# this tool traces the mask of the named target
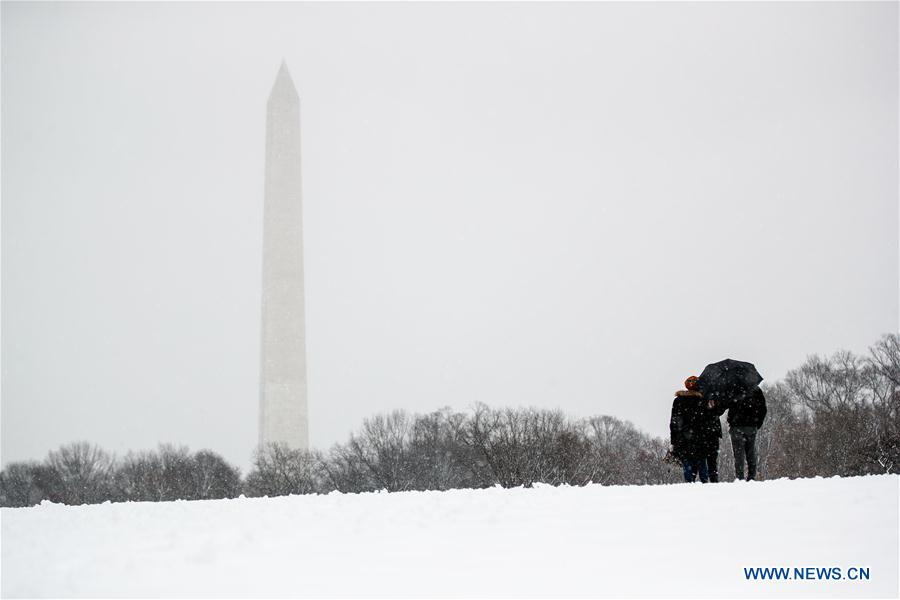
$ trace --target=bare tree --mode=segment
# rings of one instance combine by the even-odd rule
[[[610,416],[596,416],[586,421],[593,463],[592,481],[606,485],[653,484],[670,483],[677,480],[678,474],[665,463],[664,459],[668,446],[667,441],[651,437],[637,429],[631,422],[620,420]]]
[[[780,421],[777,402],[775,420],[768,428],[771,433],[763,460],[767,461],[766,476],[841,476],[896,472],[900,453],[900,411],[900,396],[897,392],[900,335],[886,335],[870,349],[870,357],[861,357],[842,350],[827,358],[811,355],[803,365],[787,374],[785,382],[772,388],[785,406]]]
[[[38,484],[36,474],[39,468],[39,464],[35,462],[19,462],[11,463],[0,472],[0,506],[7,507],[26,507],[38,504],[47,496]]]
[[[241,478],[238,470],[230,465],[219,455],[209,450],[202,450],[195,453],[193,460],[194,465],[193,474],[193,485],[194,489],[193,498],[198,499],[213,499],[232,498],[238,496],[241,492]]]
[[[161,471],[162,500],[189,500],[196,499],[194,485],[194,461],[187,447],[168,444],[159,445],[158,453]]]
[[[97,446],[84,442],[77,442],[62,447],[56,451],[50,452],[45,465],[36,472],[38,484],[44,490],[51,501],[69,504],[97,503],[111,498],[112,491],[113,474],[115,466],[115,458]]]
[[[411,487],[422,490],[427,489],[445,490],[455,488],[485,487],[491,483],[490,474],[478,460],[471,447],[465,443],[467,415],[451,412],[448,407],[425,415],[414,415],[410,440],[407,451],[410,457],[408,461],[414,480]]]
[[[115,499],[122,501],[160,501],[166,499],[166,489],[163,480],[162,464],[158,454],[153,451],[144,451],[142,452],[129,452],[119,463],[114,476]]]
[[[396,410],[387,415],[377,415],[364,421],[360,434],[352,434],[347,449],[354,459],[364,466],[377,489],[396,491],[415,489],[415,476],[410,448],[413,430],[412,419],[403,411]]]
[[[254,467],[249,474],[245,483],[245,489],[248,496],[277,496],[293,494],[308,494],[323,491],[319,454],[293,449],[281,443],[270,443],[258,449],[254,459]]]
[[[894,333],[884,335],[881,339],[872,346],[870,350],[870,361],[877,369],[880,374],[891,383],[894,390],[900,389],[900,334]]]
[[[900,473],[900,334],[889,334],[882,337],[870,350],[870,355],[868,359],[867,380],[872,391],[872,404],[874,423],[874,439],[870,446],[870,451],[879,467],[879,471],[885,473]]]
[[[537,483],[584,485],[594,477],[597,470],[590,457],[591,446],[586,436],[583,424],[570,422],[559,410],[533,409],[493,409],[481,404],[476,406],[463,439],[475,452],[499,484],[505,487],[530,486]]]

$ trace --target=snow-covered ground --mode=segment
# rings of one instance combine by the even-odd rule
[[[898,597],[898,502],[900,479],[896,475],[858,478],[632,487],[502,489],[287,497],[196,502],[110,504],[75,507],[47,504],[30,509],[2,509],[2,597],[533,597]],[[843,577],[852,566],[868,568],[869,580],[746,580],[744,567],[840,568]]]

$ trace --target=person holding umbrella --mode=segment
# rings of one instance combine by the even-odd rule
[[[758,386],[736,400],[728,410],[728,417],[729,431],[734,455],[735,479],[743,479],[745,458],[747,467],[746,480],[750,481],[756,478],[758,458],[756,442],[756,436],[765,419],[767,412],[766,400],[763,392]]]
[[[763,423],[767,411],[765,397],[759,385],[763,379],[753,364],[731,359],[727,359],[716,363],[709,364],[701,374],[697,386],[706,400],[708,409],[719,414],[727,410],[729,429],[734,456],[736,479],[743,479],[745,459],[747,466],[747,480],[755,480],[757,467],[756,433]]]
[[[672,454],[681,461],[685,482],[694,482],[699,475],[701,483],[707,483],[709,478],[705,456],[707,452],[704,444],[703,433],[703,396],[697,389],[698,380],[697,376],[691,376],[685,382],[686,389],[678,391],[673,402],[670,423],[670,438],[672,445]]]

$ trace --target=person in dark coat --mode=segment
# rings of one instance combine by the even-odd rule
[[[745,458],[747,467],[746,479],[750,481],[756,478],[758,457],[756,443],[756,434],[764,422],[767,412],[766,399],[760,387],[755,387],[749,394],[737,399],[730,404],[727,418],[734,456],[735,472],[735,479],[743,479]]]
[[[718,482],[718,457],[722,435],[721,416],[728,409],[724,403],[710,399],[703,402],[700,431],[710,482]]]
[[[706,458],[707,448],[704,442],[702,430],[704,417],[703,396],[697,389],[698,378],[692,375],[684,382],[687,389],[678,391],[673,402],[670,423],[670,437],[672,444],[672,452],[681,461],[685,482],[693,482],[699,476],[701,482],[708,483],[708,474]]]

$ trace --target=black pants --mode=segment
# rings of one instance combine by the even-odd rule
[[[706,456],[706,460],[709,478],[709,481],[714,483],[719,481],[718,472],[718,447],[708,452]]]
[[[746,457],[747,471],[746,479],[751,480],[755,479],[757,470],[757,459],[756,438],[757,428],[744,426],[731,426],[730,431],[734,456],[735,470],[735,479],[744,479],[744,465]]]

